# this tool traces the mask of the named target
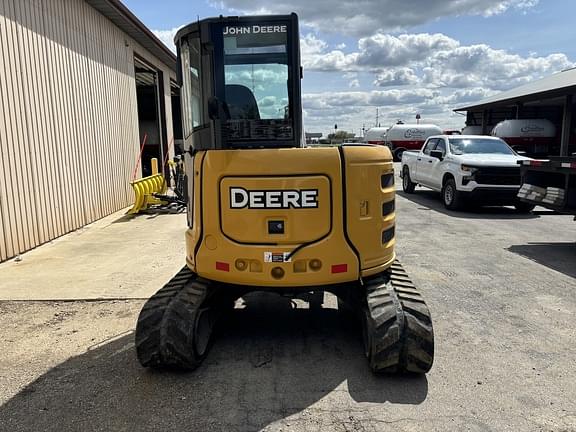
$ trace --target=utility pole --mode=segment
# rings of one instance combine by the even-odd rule
[[[376,120],[375,127],[378,127],[379,125],[379,110],[380,109],[376,108]]]

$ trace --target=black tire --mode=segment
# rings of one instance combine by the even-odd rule
[[[403,191],[406,193],[410,194],[414,193],[416,185],[416,184],[411,181],[410,173],[409,172],[409,168],[406,166],[404,166],[402,176],[402,183]]]
[[[535,205],[521,201],[517,201],[514,205],[515,208],[517,212],[522,213],[530,213],[535,207]]]
[[[171,368],[187,370],[192,370],[198,367],[207,354],[210,343],[210,338],[214,323],[213,310],[204,307],[211,287],[208,282],[199,278],[185,267],[167,284],[147,301],[139,315],[136,328],[135,341],[137,356],[141,366],[155,368]]]
[[[309,301],[309,306],[310,310],[321,310],[324,303],[324,291],[315,291],[310,294]]]
[[[388,271],[368,281],[366,285],[366,304],[363,315],[363,335],[365,352],[372,370],[378,373],[406,373],[423,374],[428,372],[432,367],[434,354],[434,339],[432,323],[429,311],[424,301],[397,261]]]
[[[341,317],[345,320],[351,320],[356,321],[357,316],[356,318],[355,310],[351,305],[344,300],[339,297],[337,297],[338,312]]]
[[[445,181],[442,190],[442,198],[445,208],[452,210],[457,210],[461,209],[463,205],[461,193],[457,190],[455,181],[451,177]]]
[[[400,161],[402,160],[402,156],[403,152],[407,149],[402,148],[398,148],[393,151],[394,160],[399,162]]]

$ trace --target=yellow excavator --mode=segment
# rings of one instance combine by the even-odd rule
[[[430,313],[421,295],[395,257],[395,192],[392,156],[387,146],[343,145],[338,147],[304,148],[302,136],[301,77],[298,18],[296,14],[287,15],[222,17],[200,20],[181,29],[176,36],[184,134],[187,196],[186,266],[144,305],[137,322],[135,341],[138,360],[144,367],[195,369],[207,355],[217,319],[232,310],[237,299],[252,291],[265,291],[309,299],[311,310],[322,306],[325,291],[337,295],[339,308],[347,308],[361,319],[366,357],[373,372],[426,374],[433,364],[434,344]]]

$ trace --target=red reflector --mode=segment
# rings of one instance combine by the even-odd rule
[[[217,270],[229,272],[229,263],[221,262],[216,262],[216,268]]]
[[[347,264],[338,264],[336,265],[332,265],[331,270],[332,273],[343,273],[347,272]]]

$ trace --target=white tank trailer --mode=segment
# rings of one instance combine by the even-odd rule
[[[463,128],[462,133],[464,135],[483,135],[482,130],[482,126],[467,126]]]
[[[385,144],[390,147],[396,160],[401,160],[402,154],[405,150],[420,150],[427,138],[433,135],[443,135],[443,130],[439,127],[432,124],[394,124],[387,132],[385,138]]]
[[[374,127],[369,129],[365,133],[363,140],[365,143],[379,145],[385,145],[385,140],[386,134],[390,127]]]
[[[507,142],[513,149],[525,151],[527,155],[534,156],[546,156],[552,153],[552,148],[558,144],[555,125],[551,121],[544,119],[514,119],[510,120],[505,120],[497,124],[492,130],[491,135],[501,138]]]

